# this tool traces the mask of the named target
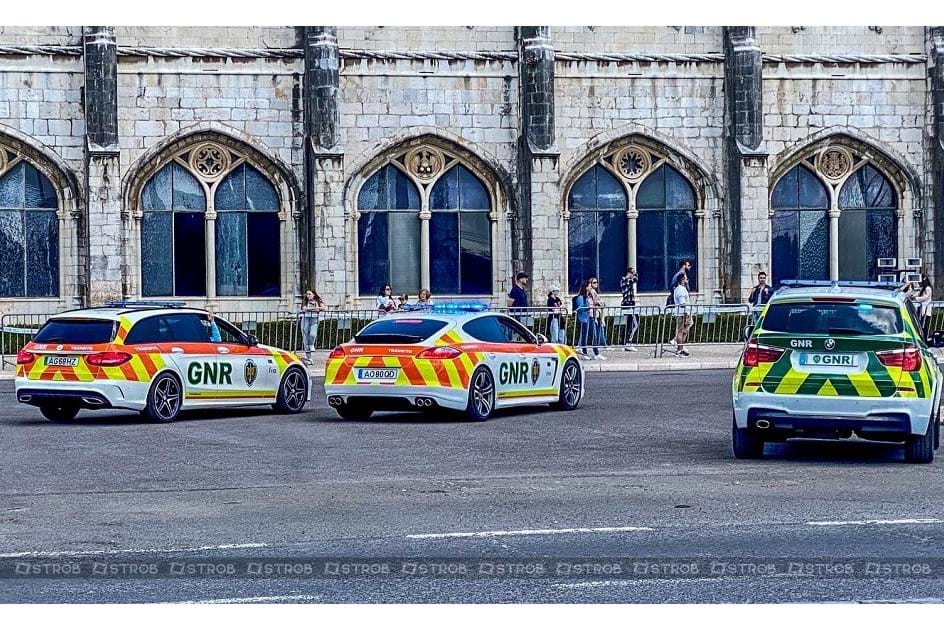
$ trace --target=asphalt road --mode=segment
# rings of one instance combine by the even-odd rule
[[[561,413],[543,409],[504,412],[483,424],[388,413],[363,422],[340,421],[322,400],[320,388],[306,413],[287,417],[256,410],[187,415],[171,425],[153,425],[129,413],[82,413],[73,424],[50,424],[34,409],[14,404],[11,382],[0,382],[0,570],[49,571],[49,566],[100,563],[166,567],[169,562],[189,566],[186,577],[108,578],[86,574],[64,578],[28,576],[0,580],[0,602],[220,601],[227,602],[656,602],[941,601],[944,586],[944,478],[941,464],[907,466],[896,446],[862,442],[796,442],[768,447],[763,461],[735,461],[730,454],[729,371],[589,374],[588,397],[577,412]],[[277,567],[309,560],[317,573],[325,561],[345,563],[350,571],[390,569],[391,576],[350,575],[329,567],[330,579],[311,576],[251,577],[244,572],[245,560]],[[425,576],[413,562],[434,561],[427,570],[456,570],[460,558],[472,566],[466,576]],[[517,572],[516,578],[500,578],[501,570]],[[535,574],[539,562],[552,571]],[[775,574],[762,568],[778,561]]]

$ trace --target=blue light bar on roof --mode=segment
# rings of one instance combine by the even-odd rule
[[[432,305],[428,307],[424,307],[424,311],[442,314],[456,314],[476,312],[480,312],[488,310],[488,304],[480,302],[450,302]]]

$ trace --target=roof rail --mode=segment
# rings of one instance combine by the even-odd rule
[[[781,288],[831,287],[836,289],[844,287],[855,288],[870,288],[891,290],[900,289],[903,283],[897,282],[859,281],[841,280],[837,281],[823,280],[783,280],[779,283]]]
[[[132,300],[114,300],[105,302],[101,307],[112,308],[180,308],[186,307],[186,303],[182,301],[154,301]]]

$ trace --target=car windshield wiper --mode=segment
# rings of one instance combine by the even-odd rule
[[[828,328],[827,333],[831,335],[866,335],[870,333],[861,330],[849,328]]]

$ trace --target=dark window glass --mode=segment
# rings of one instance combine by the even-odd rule
[[[381,212],[366,212],[361,214],[358,223],[358,265],[359,287],[361,295],[377,295],[382,287],[386,284],[389,276],[388,242],[388,226],[387,222],[388,214]]]
[[[174,212],[174,261],[175,295],[180,296],[206,296],[206,255],[205,232],[205,218],[203,212]]]
[[[142,296],[170,296],[174,294],[173,282],[174,278],[173,269],[173,214],[169,212],[142,212],[141,234]]]
[[[175,314],[169,314],[164,316],[176,342],[181,342],[204,343],[209,342],[209,331],[207,326],[202,322],[207,318],[197,314],[185,313],[177,313]]]
[[[579,291],[580,283],[593,275],[599,278],[601,291],[614,292],[619,290],[619,279],[627,265],[627,220],[625,214],[627,203],[624,189],[614,176],[598,164],[582,175],[572,187],[568,196],[568,206],[571,212],[568,228],[568,285],[571,292]]]
[[[277,212],[279,207],[278,196],[274,187],[257,169],[243,163],[225,177],[216,191],[215,206],[219,211],[216,222],[216,254],[217,294],[231,296],[280,296],[280,232]]]
[[[155,316],[137,321],[123,342],[127,345],[146,343],[169,343],[175,340],[170,327],[166,319],[162,316]]]
[[[506,342],[510,343],[529,344],[535,342],[529,331],[516,321],[505,317],[497,317],[499,326],[503,333]]]
[[[214,317],[214,320],[220,333],[221,343],[232,344],[245,344],[245,337],[243,333],[230,323],[221,319],[218,317]]]
[[[489,343],[503,343],[508,342],[505,328],[500,324],[498,316],[486,316],[466,322],[463,326],[463,331],[479,341]]]
[[[173,193],[172,197],[174,210],[206,210],[206,201],[205,194],[201,185],[197,179],[180,165],[175,163],[171,166],[173,174]]]
[[[637,258],[639,277],[638,288],[640,292],[666,291],[670,289],[671,280],[683,260],[691,261],[692,268],[688,273],[689,291],[697,291],[697,231],[694,214],[695,204],[694,189],[681,173],[669,165],[662,165],[643,181],[637,194],[637,205],[641,211],[637,223]]]
[[[59,295],[59,223],[55,210],[58,204],[55,191],[51,183],[40,171],[30,164],[21,161],[0,178],[0,276],[0,297],[46,297]]]
[[[358,226],[358,244],[359,290],[361,295],[375,295],[385,283],[393,285],[396,293],[415,293],[419,291],[420,273],[419,265],[420,223],[416,210],[420,209],[419,193],[415,185],[396,167],[387,165],[369,178],[362,187],[358,196],[358,207],[362,212]]]
[[[460,216],[460,288],[459,293],[465,295],[488,295],[492,290],[491,222],[487,214],[483,212],[462,212]]]
[[[447,326],[447,322],[433,319],[416,318],[407,316],[387,317],[376,321],[370,324],[358,333],[355,337],[357,343],[419,343],[429,338]]]
[[[430,266],[431,293],[439,295],[459,293],[460,258],[459,235],[459,213],[451,213],[433,212],[430,221],[430,249],[435,255]]]
[[[857,304],[821,302],[823,303],[792,303],[770,304],[762,324],[765,331],[807,334],[835,334],[889,335],[902,333],[903,329],[900,314],[896,308],[862,303]]]
[[[877,280],[880,271],[876,263],[879,257],[897,258],[898,223],[895,209],[897,205],[897,196],[889,180],[872,166],[866,164],[860,168],[844,183],[839,195],[839,206],[842,211],[839,220],[839,268],[840,280]]]
[[[803,165],[797,165],[779,180],[774,188],[771,199],[774,215],[772,221],[772,250],[771,273],[773,286],[779,286],[784,279],[828,279],[829,268],[828,261],[828,217],[826,211],[829,207],[828,192],[825,186],[810,169]]]
[[[86,319],[51,319],[34,336],[33,341],[43,343],[98,344],[111,342],[114,334],[114,322],[108,320]]]

